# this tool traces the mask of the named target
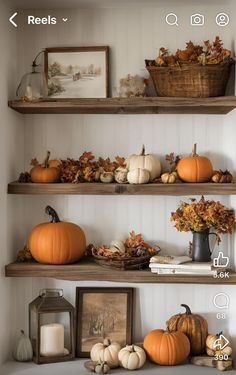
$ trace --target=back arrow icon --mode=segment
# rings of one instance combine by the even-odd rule
[[[16,27],[18,26],[13,20],[16,16],[18,14],[16,11],[9,19],[9,20],[15,28]]]

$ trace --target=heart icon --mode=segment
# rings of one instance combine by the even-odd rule
[[[63,21],[66,22],[68,21],[68,18],[62,18]]]

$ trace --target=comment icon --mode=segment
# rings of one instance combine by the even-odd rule
[[[219,309],[228,309],[229,307],[230,300],[229,296],[225,293],[219,293],[215,295],[213,301],[214,306]]]

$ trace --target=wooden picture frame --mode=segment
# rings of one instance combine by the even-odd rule
[[[60,47],[46,48],[44,54],[44,69],[47,82],[49,98],[52,98],[58,100],[63,99],[90,98],[105,98],[109,97],[109,46],[98,46],[94,47]]]
[[[105,337],[108,337],[112,341],[116,341],[120,342],[121,346],[132,343],[133,297],[133,288],[99,287],[76,287],[76,357],[89,357],[92,346],[98,342],[102,342]]]

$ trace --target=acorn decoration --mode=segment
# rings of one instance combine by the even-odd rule
[[[227,170],[223,171],[221,170],[217,170],[219,171],[214,171],[212,178],[212,182],[217,183],[232,183],[233,181],[233,177],[231,173]]]

